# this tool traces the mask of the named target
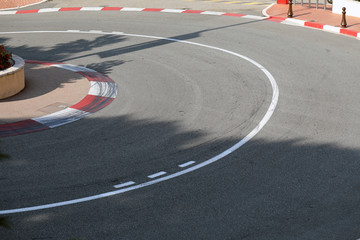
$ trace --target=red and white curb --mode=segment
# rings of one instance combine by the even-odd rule
[[[5,11],[0,11],[0,15],[13,15],[17,14],[40,13],[62,12],[77,11],[109,11],[132,12],[152,12],[175,13],[182,13],[199,14],[208,15],[227,16],[245,18],[250,19],[263,20],[267,21],[276,22],[289,25],[306,27],[324,30],[325,31],[339,34],[343,34],[354,37],[360,39],[360,32],[353,31],[348,29],[344,29],[337,27],[311,22],[295,19],[289,19],[278,17],[270,17],[272,16],[265,17],[250,15],[233,13],[219,12],[210,11],[192,10],[171,9],[161,8],[141,8],[119,7],[71,7],[69,8],[49,8],[29,10]]]
[[[296,19],[287,18],[275,17],[269,17],[268,21],[273,21],[289,25],[306,27],[318,29],[333,33],[340,34],[344,34],[350,36],[355,37],[360,39],[360,32],[353,31],[351,30],[333,26],[329,25],[320,24],[315,22],[310,22],[302,20]]]
[[[92,113],[96,112],[110,104],[116,97],[117,93],[117,85],[112,79],[88,68],[62,63],[55,63],[38,61],[26,60],[25,63],[36,64],[42,64],[67,70],[80,74],[89,80],[90,84],[90,88],[88,94],[79,102],[63,110],[47,115],[17,122],[0,125],[0,138],[30,133],[53,128],[60,126],[79,120]]]

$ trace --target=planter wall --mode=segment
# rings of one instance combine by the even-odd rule
[[[342,8],[345,7],[346,7],[346,15],[350,16],[359,17],[360,17],[360,2],[352,0],[333,0],[333,6],[332,11],[333,13],[342,14]]]
[[[18,56],[14,55],[13,54],[13,58],[15,61],[15,65],[3,71],[0,71],[0,99],[3,99],[14,95],[18,93],[22,90],[23,90],[25,86],[25,82],[24,67],[25,63],[23,59]]]

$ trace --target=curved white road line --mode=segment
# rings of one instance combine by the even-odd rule
[[[114,32],[110,33],[102,32],[79,31],[75,33],[98,34],[120,35],[138,37],[165,40],[198,46],[216,50],[230,54],[243,59],[251,63],[260,69],[267,77],[272,87],[273,93],[270,105],[265,115],[259,123],[250,133],[237,143],[230,148],[219,154],[199,164],[193,166],[181,171],[159,178],[133,186],[92,196],[54,203],[29,207],[5,210],[0,210],[0,215],[33,211],[69,205],[90,201],[112,196],[134,190],[138,189],[169,180],[194,171],[213,163],[223,158],[238,149],[253,138],[265,125],[270,119],[275,110],[279,96],[279,89],[275,79],[267,69],[257,62],[243,55],[227,50],[220,48],[198,43],[176,39],[135,34],[129,34],[118,32]],[[0,32],[0,34],[31,33],[74,33],[73,29],[68,31],[33,31],[11,32]]]

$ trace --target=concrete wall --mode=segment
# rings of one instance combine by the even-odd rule
[[[350,16],[359,17],[360,17],[360,2],[352,0],[333,0],[333,7],[332,11],[333,13],[342,14],[342,8],[345,7],[346,7],[346,15]]]
[[[45,1],[43,0],[0,0],[0,9],[9,9],[14,8],[21,7],[38,3]]]

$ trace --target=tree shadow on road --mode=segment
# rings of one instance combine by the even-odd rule
[[[212,28],[207,29],[186,34],[184,34],[168,37],[168,40],[162,39],[151,40],[143,43],[133,44],[130,43],[128,46],[120,47],[115,47],[108,50],[104,50],[101,48],[108,46],[124,42],[128,40],[127,36],[112,34],[108,34],[99,36],[92,40],[83,39],[79,39],[64,43],[59,43],[49,48],[24,45],[19,46],[15,46],[10,42],[10,38],[4,37],[0,37],[0,42],[4,43],[10,51],[20,54],[24,59],[35,60],[50,61],[67,62],[93,56],[99,56],[104,61],[88,64],[88,66],[95,66],[102,74],[110,74],[113,68],[125,63],[121,60],[106,60],[106,58],[113,57],[117,57],[123,54],[135,52],[147,49],[159,47],[173,43],[177,40],[185,41],[199,38],[203,33],[250,24],[263,21],[264,20],[252,20],[246,22]],[[85,52],[94,51],[91,53],[85,53]]]
[[[104,230],[115,235],[122,233],[124,238],[139,239],[158,239],[162,236],[173,237],[185,232],[179,239],[195,238],[204,239],[270,239],[302,239],[309,235],[322,239],[343,237],[351,240],[359,231],[357,227],[360,223],[358,200],[360,196],[360,149],[348,148],[335,143],[306,143],[306,139],[268,140],[260,135],[233,153],[213,164],[196,171],[155,186],[84,204],[44,210],[12,216],[16,229],[9,231],[1,230],[6,237],[20,239],[39,237],[45,232],[55,229],[59,232],[64,232],[66,237],[80,236],[84,239],[97,239]],[[207,139],[208,133],[201,131],[186,130],[177,122],[156,121],[152,119],[141,120],[123,116],[86,118],[75,123],[43,132],[3,139],[2,148],[13,156],[13,160],[1,163],[0,170],[7,179],[0,181],[1,206],[14,207],[23,205],[25,197],[29,205],[54,202],[87,196],[92,192],[96,194],[111,190],[112,185],[130,181],[140,182],[147,181],[146,176],[161,170],[169,174],[179,171],[178,164],[193,160],[199,163],[224,151],[244,137],[245,133],[230,137]],[[86,220],[102,231],[90,231],[73,227]],[[26,182],[20,177],[26,173],[28,169],[33,169]],[[197,232],[185,231],[196,223]],[[41,230],[44,223],[43,218],[50,229]],[[149,221],[156,225],[155,230],[149,226]],[[100,211],[88,211],[89,206]],[[38,184],[47,180],[49,185]],[[192,147],[183,147],[196,142]]]

